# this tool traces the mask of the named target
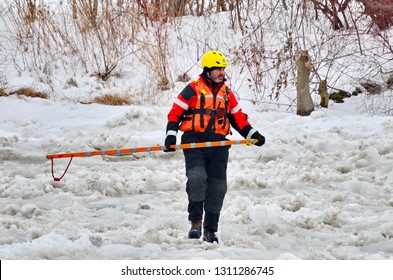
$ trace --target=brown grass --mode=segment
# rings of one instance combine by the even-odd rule
[[[109,94],[105,94],[105,95],[98,97],[94,98],[93,102],[96,103],[107,105],[118,106],[126,105],[130,105],[131,103],[129,99],[129,98],[116,95]]]
[[[0,88],[0,97],[4,96],[8,96],[8,95],[3,88]]]
[[[48,94],[43,92],[38,92],[33,89],[24,87],[10,93],[10,94],[14,94],[19,95],[36,98],[48,99]]]

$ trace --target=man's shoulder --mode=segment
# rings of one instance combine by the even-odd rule
[[[192,83],[192,82],[190,83],[184,88],[180,94],[185,100],[189,100],[192,97],[196,95],[195,91],[195,87]]]
[[[197,77],[199,78],[196,78],[189,83],[190,86],[194,87],[201,84],[204,84],[204,81],[202,77]]]

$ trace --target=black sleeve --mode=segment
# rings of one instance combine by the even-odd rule
[[[232,114],[229,114],[228,118],[230,122],[230,125],[244,138],[246,138],[249,132],[252,128],[252,126],[251,125],[247,125],[242,128],[244,129],[240,129],[235,120],[235,119]]]
[[[179,126],[180,120],[179,123],[173,122],[169,122],[167,123],[166,132],[171,131],[175,131],[177,132],[179,128]]]
[[[180,94],[185,100],[189,101],[195,94],[194,90],[190,85],[190,84],[188,85],[184,88]]]

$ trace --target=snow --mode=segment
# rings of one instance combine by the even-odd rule
[[[185,190],[186,179],[182,152],[166,153],[160,151],[123,156],[103,156],[74,158],[64,178],[58,182],[51,178],[51,163],[45,155],[59,153],[103,149],[162,145],[165,137],[166,115],[171,107],[113,106],[74,104],[31,98],[11,96],[0,98],[1,163],[0,176],[1,210],[0,259],[140,259],[266,259],[270,260],[303,259],[321,259],[384,260],[393,258],[393,227],[392,216],[393,154],[392,150],[393,118],[350,113],[356,104],[355,100],[342,104],[334,104],[328,109],[318,109],[308,117],[297,116],[292,113],[274,111],[260,112],[251,109],[247,112],[253,125],[267,137],[264,147],[237,145],[231,147],[228,174],[229,187],[221,217],[218,235],[220,244],[208,244],[198,240],[188,240],[187,201]],[[69,159],[54,159],[55,176],[59,177],[65,169]],[[237,134],[230,139],[240,139]]]

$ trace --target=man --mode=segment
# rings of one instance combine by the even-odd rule
[[[168,115],[168,120],[165,143],[166,151],[175,151],[170,146],[176,144],[176,137],[178,130],[183,131],[181,143],[191,143],[226,140],[226,136],[231,133],[230,128],[231,126],[239,132],[246,139],[256,139],[256,146],[262,146],[265,142],[265,138],[251,126],[247,119],[247,115],[242,110],[232,91],[227,87],[224,70],[229,65],[223,54],[213,50],[205,53],[202,58],[202,65],[203,71],[199,78],[188,84],[178,96]],[[192,239],[200,239],[202,232],[202,219],[204,213],[203,226],[203,240],[211,243],[219,241],[216,235],[221,210],[227,189],[227,166],[229,151],[229,146],[191,149],[184,149],[187,181],[186,186],[189,201],[188,208],[189,214],[188,218],[191,223],[191,228],[187,236]]]

